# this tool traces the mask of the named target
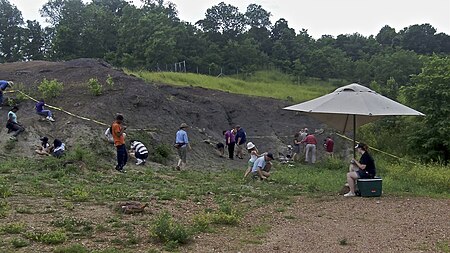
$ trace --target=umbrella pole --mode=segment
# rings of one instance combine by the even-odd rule
[[[354,113],[353,118],[353,131],[354,129],[353,133],[354,131],[353,136],[353,156],[356,160],[356,152],[355,148],[356,144],[356,116]]]

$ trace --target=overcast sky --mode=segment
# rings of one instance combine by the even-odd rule
[[[450,0],[331,0],[224,0],[223,2],[238,7],[241,12],[245,13],[247,5],[254,3],[260,5],[272,14],[271,19],[273,23],[280,18],[286,19],[290,27],[294,28],[297,32],[303,28],[308,29],[308,33],[316,39],[325,34],[330,35],[349,34],[357,32],[365,36],[376,35],[384,25],[389,25],[398,31],[410,25],[417,24],[429,23],[436,28],[438,33],[443,32],[450,35]],[[207,9],[221,2],[220,0],[171,0],[176,4],[180,19],[186,21],[194,23],[204,17]],[[38,11],[47,0],[8,0],[13,4],[17,6],[22,13],[24,19],[37,20],[42,23],[43,21]],[[136,5],[140,7],[141,0],[133,0]]]

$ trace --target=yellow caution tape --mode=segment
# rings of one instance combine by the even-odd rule
[[[404,160],[405,161],[413,164],[418,165],[418,164],[412,161],[394,155],[381,150],[373,147],[370,147],[371,150],[374,150],[383,154],[400,160]],[[340,137],[350,141],[352,141],[354,140],[344,135],[338,133],[334,133],[339,136],[341,136]],[[355,140],[356,143],[358,143],[360,142]]]
[[[59,107],[53,106],[48,104],[44,105],[55,110],[57,110],[67,114],[73,117],[87,121],[93,122],[100,125],[109,127],[111,125],[100,121],[86,117],[78,115],[63,109]],[[5,91],[5,93],[11,93],[18,92],[27,98],[33,101],[38,102],[40,102],[38,100],[25,93],[20,90],[11,90],[9,91]],[[144,131],[155,132],[159,130],[155,128],[149,129],[145,129],[142,128],[138,129],[126,129],[129,131]]]

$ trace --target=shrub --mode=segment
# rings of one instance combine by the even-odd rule
[[[81,245],[77,244],[73,244],[75,245],[72,245],[64,247],[57,247],[54,251],[54,253],[87,253],[89,252],[86,248]]]
[[[113,87],[114,83],[114,81],[111,75],[108,74],[108,78],[107,76],[106,82],[110,87],[111,89]]]
[[[45,233],[39,232],[29,232],[25,233],[25,236],[29,239],[43,243],[52,245],[59,244],[63,243],[68,239],[66,234],[62,231],[55,231],[53,232],[49,232]]]
[[[12,223],[4,226],[2,226],[1,231],[2,231],[9,234],[18,234],[24,231],[24,225],[21,223]]]
[[[51,80],[44,79],[38,86],[39,93],[40,91],[42,95],[42,97],[47,98],[53,98],[59,96],[63,89],[64,88],[63,83],[59,82],[55,79]]]
[[[170,159],[171,155],[172,155],[172,151],[170,146],[166,144],[159,144],[154,150],[152,154],[150,159],[154,162],[162,164],[167,164]]]
[[[15,238],[11,240],[11,244],[16,248],[20,248],[25,247],[29,245],[29,241],[18,238]]]
[[[10,188],[4,179],[0,178],[0,198],[6,198],[12,195]]]
[[[150,232],[151,237],[158,239],[161,242],[167,245],[172,245],[175,243],[176,245],[181,244],[185,244],[189,240],[190,236],[186,228],[179,223],[175,222],[169,213],[165,211],[156,218]]]
[[[103,88],[102,84],[96,78],[92,78],[88,80],[88,86],[89,90],[94,96],[98,96],[102,94]]]

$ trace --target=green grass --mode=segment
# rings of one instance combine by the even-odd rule
[[[126,70],[127,73],[141,78],[147,82],[169,84],[183,86],[190,86],[201,87],[215,90],[226,91],[231,93],[273,98],[292,101],[293,102],[300,102],[312,99],[333,91],[336,87],[327,82],[315,80],[310,80],[299,85],[295,84],[284,74],[280,72],[258,72],[254,75],[244,80],[232,77],[218,77],[189,73],[159,72],[137,71],[132,71]]]
[[[293,167],[275,164],[273,173],[269,180],[242,179],[245,167],[240,169],[232,168],[214,171],[199,168],[181,172],[166,169],[156,170],[150,167],[130,168],[127,174],[115,173],[112,168],[103,162],[93,160],[79,148],[68,152],[66,157],[59,159],[48,157],[38,160],[17,158],[3,161],[0,165],[1,194],[0,199],[0,217],[7,217],[15,213],[22,215],[34,215],[47,214],[53,218],[47,220],[47,227],[42,227],[32,223],[21,223],[20,219],[13,223],[5,223],[0,226],[0,233],[23,236],[13,243],[9,238],[6,242],[9,247],[26,247],[32,240],[32,244],[50,245],[61,244],[60,252],[71,252],[71,244],[76,242],[81,238],[98,238],[97,234],[112,233],[120,235],[103,241],[118,248],[119,252],[127,247],[148,243],[145,237],[137,237],[136,229],[152,230],[152,237],[163,243],[158,246],[172,251],[198,233],[221,231],[225,228],[239,225],[245,214],[255,208],[265,206],[272,207],[286,219],[298,220],[302,217],[293,216],[286,210],[295,200],[296,196],[308,196],[312,197],[333,196],[341,189],[346,179],[347,163],[336,159],[327,160],[314,165],[297,165]],[[384,196],[394,195],[405,196],[429,196],[439,198],[450,198],[449,167],[440,165],[414,165],[388,162],[379,157],[375,157],[379,173],[383,179],[383,188]],[[151,204],[152,215],[139,216],[130,224],[122,213],[118,212],[102,221],[76,216],[74,211],[85,206],[101,206],[113,209],[116,203],[125,200],[135,200]],[[184,204],[196,203],[201,211],[177,217],[175,224],[173,217],[177,213],[169,213],[165,216],[159,216],[162,210],[183,209]],[[251,228],[250,233],[263,236],[271,229],[269,219]],[[69,160],[84,161],[87,167],[82,170],[63,164]],[[58,204],[51,202],[36,209],[32,200],[42,201],[57,200]],[[26,196],[27,203],[17,203],[17,197]],[[444,242],[438,245],[445,251],[448,247]],[[205,204],[211,200],[215,202],[213,206]]]

